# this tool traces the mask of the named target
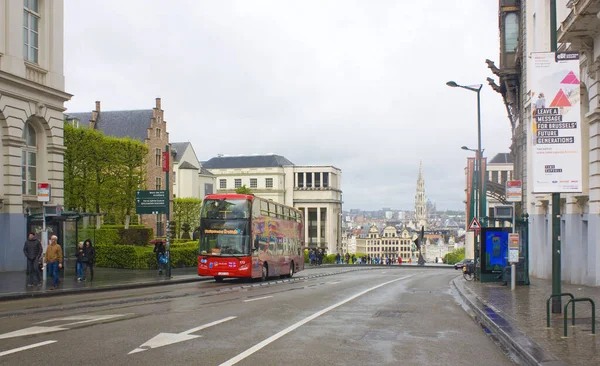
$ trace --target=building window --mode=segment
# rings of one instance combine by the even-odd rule
[[[37,143],[35,130],[29,122],[26,122],[24,128],[22,137],[25,143],[25,146],[22,152],[22,194],[27,195],[37,195]]]
[[[273,188],[273,178],[266,178],[265,181],[266,188]]]
[[[321,186],[321,173],[317,172],[315,174],[314,172],[315,180],[315,188],[320,188]]]
[[[177,177],[176,172],[173,172],[173,184],[177,184]]]
[[[234,188],[241,188],[242,184],[242,180],[240,179],[235,179],[234,182]]]
[[[311,173],[307,173],[306,176],[306,187],[308,188],[312,188],[312,178],[313,174]]]
[[[297,173],[297,185],[299,188],[303,188],[304,186],[304,173]]]
[[[162,137],[161,136],[161,129],[157,128],[155,131],[155,136],[158,138]]]
[[[162,188],[162,182],[161,177],[156,177],[155,180],[155,185],[156,185],[155,189],[157,190],[161,190]]]
[[[24,0],[23,27],[23,54],[24,60],[29,61],[34,63],[38,63],[39,43],[39,28],[40,16],[38,6],[38,0]]]
[[[323,172],[323,186],[324,188],[328,188],[329,186],[329,173],[327,172]]]
[[[518,45],[519,28],[518,17],[516,13],[511,12],[505,16],[504,29],[504,51],[509,53],[515,52]]]
[[[219,185],[220,189],[225,189],[227,188],[226,179],[220,179],[219,181]]]
[[[156,148],[155,153],[155,162],[156,166],[161,166],[162,159],[162,155],[161,150],[160,148]]]
[[[257,188],[257,178],[251,178],[250,181],[250,188]]]
[[[213,184],[207,183],[205,183],[204,186],[204,195],[213,194]]]

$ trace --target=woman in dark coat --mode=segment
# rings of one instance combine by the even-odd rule
[[[94,275],[94,270],[95,254],[95,250],[90,239],[86,239],[84,242],[83,251],[84,254],[87,259],[86,267],[90,269],[90,281],[93,281]],[[85,277],[85,271],[84,273],[84,279]]]

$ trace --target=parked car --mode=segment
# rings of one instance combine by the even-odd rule
[[[464,259],[456,263],[455,264],[454,266],[455,270],[461,269],[468,263],[473,263],[473,260],[471,259]]]

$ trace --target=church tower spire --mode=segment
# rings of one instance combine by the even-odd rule
[[[426,230],[427,228],[426,199],[425,194],[425,186],[422,169],[422,159],[420,162],[418,177],[417,182],[417,187],[415,199],[415,219],[417,226],[417,230],[420,230],[421,227],[425,227]]]

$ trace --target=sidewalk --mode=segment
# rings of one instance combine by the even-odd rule
[[[40,287],[27,287],[27,279],[25,271],[0,273],[0,301],[34,297],[61,295],[97,291],[104,291],[145,287],[160,285],[192,282],[212,279],[212,277],[198,277],[196,267],[172,269],[172,279],[166,280],[164,273],[160,276],[156,270],[139,270],[106,268],[94,267],[94,281],[89,281],[89,270],[88,274],[88,281],[82,283],[75,281],[76,277],[72,268],[61,272],[61,281],[58,289],[50,290],[52,279],[49,275],[46,283]]]
[[[483,325],[509,350],[521,358],[523,364],[536,365],[600,365],[600,323],[597,311],[596,328],[596,335],[591,335],[591,307],[589,303],[579,301],[576,305],[576,327],[571,326],[571,305],[569,306],[568,337],[563,338],[563,314],[551,314],[551,328],[546,328],[546,301],[552,292],[551,280],[531,278],[530,286],[518,286],[511,292],[510,286],[502,286],[502,283],[483,283],[472,281],[465,281],[461,275],[452,281],[459,294],[478,321]],[[600,300],[600,287],[589,287],[562,283],[562,291],[572,293],[576,298],[589,297],[598,304]],[[563,310],[569,298],[565,296],[562,301]]]

